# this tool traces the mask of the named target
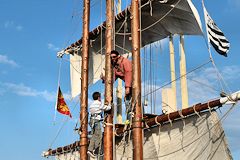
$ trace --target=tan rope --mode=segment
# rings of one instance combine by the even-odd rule
[[[208,105],[209,112],[212,114],[212,112],[208,101],[207,105]]]
[[[170,123],[172,128],[172,120],[170,118],[170,112],[168,115],[168,120]]]
[[[193,107],[195,114],[197,114],[199,118],[202,118],[198,112],[197,112],[195,108],[196,106],[195,104]]]
[[[182,113],[182,110],[179,110],[178,113],[180,115],[183,122],[184,127],[185,129],[185,118]]]
[[[158,115],[157,117],[156,115],[155,119],[155,123],[159,126],[161,126],[161,122],[160,124],[157,120]]]

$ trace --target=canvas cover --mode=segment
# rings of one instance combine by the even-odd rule
[[[206,159],[217,160],[221,159],[228,160],[232,160],[231,154],[227,145],[225,135],[218,117],[216,112],[206,112],[201,114],[201,119],[198,115],[194,115],[185,119],[176,121],[171,124],[170,123],[162,126],[158,126],[150,129],[146,129],[144,133],[143,150],[143,155],[144,159],[159,160],[208,160]],[[132,159],[132,142],[130,136],[130,142],[127,134],[124,141],[123,137],[116,137],[116,160],[128,160]],[[55,157],[59,160],[75,160],[79,159],[79,152],[72,152],[70,153],[62,154]]]

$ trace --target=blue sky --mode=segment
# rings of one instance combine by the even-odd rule
[[[75,141],[78,135],[72,131],[77,121],[79,106],[75,101],[68,100],[74,118],[68,121],[55,141],[54,141],[59,129],[67,118],[57,113],[57,118],[54,125],[54,109],[58,78],[59,62],[55,53],[81,37],[82,24],[81,23],[82,1],[78,0],[62,0],[58,1],[54,0],[43,0],[39,1],[29,0],[0,0],[0,108],[1,112],[0,121],[1,128],[0,137],[0,159],[41,160],[41,152],[51,146],[54,148],[58,146],[62,146]],[[240,34],[239,30],[240,26],[240,0],[227,0],[223,1],[215,0],[206,0],[205,4],[211,16],[222,30],[231,43],[231,46],[228,58],[220,57],[213,50],[213,56],[216,63],[231,91],[236,91],[240,89],[239,81],[240,77],[239,47]],[[187,69],[191,69],[204,62],[208,59],[208,55],[204,40],[199,36],[193,37],[186,37]],[[240,154],[239,144],[240,140],[239,118],[240,110],[238,105],[230,115],[226,119],[223,124],[233,156],[237,159]],[[199,71],[189,75],[193,78],[196,77],[204,83],[210,85],[220,91],[212,65],[209,65]],[[197,92],[199,95],[192,98],[190,104],[218,96],[218,92],[211,92],[203,87],[197,86],[193,82],[189,82],[190,96]],[[62,63],[60,84],[63,92],[66,97],[70,94],[69,71],[69,64],[66,56]],[[105,10],[100,14],[101,8],[105,9],[105,5],[100,5],[100,1],[95,0],[91,2],[94,4],[91,16],[91,28],[96,27],[104,17]],[[201,18],[203,17],[200,0],[193,1],[199,11]],[[164,66],[166,70],[161,72],[163,76],[168,67],[168,62],[163,62],[159,65]],[[90,92],[100,89],[104,91],[100,83],[97,88],[91,87]],[[158,82],[167,82],[170,77],[164,77]],[[168,52],[167,46],[162,48],[163,54]],[[167,44],[163,40],[162,44]]]

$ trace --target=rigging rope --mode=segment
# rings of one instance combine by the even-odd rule
[[[174,80],[167,83],[163,85],[151,92],[143,96],[147,96],[152,93],[155,92],[160,89],[170,84],[175,81],[179,80],[181,77],[185,76],[194,71],[206,65],[212,61],[210,60],[208,60],[208,61],[202,64],[197,67],[194,68],[185,74],[179,77]]]
[[[62,59],[59,60],[59,66],[58,77],[58,81],[57,85],[58,83],[57,87],[56,98],[55,111],[54,115],[54,119],[53,123],[55,124],[56,118],[57,104],[58,100],[58,92],[60,84],[61,73]]]

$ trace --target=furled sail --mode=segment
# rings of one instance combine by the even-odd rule
[[[158,41],[167,37],[174,34],[191,35],[202,35],[201,23],[199,15],[195,7],[190,0],[170,0],[162,1],[156,0],[150,1],[146,0],[142,0],[141,15],[141,39],[142,43],[141,46],[143,47],[151,43]],[[91,45],[90,50],[90,55],[92,60],[89,65],[89,70],[92,71],[92,76],[89,83],[93,83],[100,79],[100,73],[103,72],[102,67],[99,69],[100,53],[105,53],[105,32],[106,22],[105,22],[93,30],[89,35]],[[131,52],[131,30],[130,6],[115,17],[115,49],[122,53]],[[80,88],[79,84],[81,84],[80,77],[81,63],[77,64],[78,68],[71,64],[70,67],[75,67],[71,69],[71,77],[75,77],[71,79],[72,89],[74,84],[78,84],[78,87],[74,89],[73,97],[80,93]],[[81,57],[81,52],[82,38],[76,42],[72,44],[61,52],[69,53],[74,53],[77,49],[79,54]],[[104,65],[106,63],[102,62],[100,63]],[[73,75],[78,73],[78,76]]]
[[[167,160],[178,159],[177,157],[182,160],[201,159],[210,159],[215,160],[222,159],[231,160],[232,158],[226,140],[224,132],[222,128],[221,123],[215,111],[211,112],[207,111],[198,115],[195,114],[176,121],[171,124],[170,123],[160,126],[156,126],[152,128],[144,130],[144,150],[143,155],[144,159]],[[127,136],[123,136],[126,138],[120,137],[116,137],[116,159],[123,160],[132,159],[132,139]],[[55,152],[55,154],[50,154],[51,152],[46,152],[45,155],[51,156],[55,155],[57,160],[75,160],[79,159],[79,152],[77,151],[80,147],[74,147],[70,150],[67,149],[71,147],[66,147],[66,150],[61,150],[61,152]]]

